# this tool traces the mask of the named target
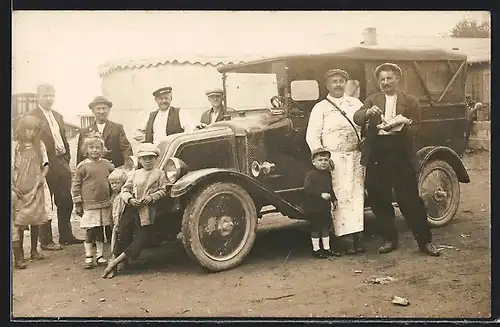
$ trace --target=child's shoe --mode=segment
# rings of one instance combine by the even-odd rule
[[[313,251],[315,250],[312,251],[312,255],[314,258],[321,259],[326,259],[327,257],[322,250]]]
[[[104,265],[108,263],[108,259],[107,261],[103,256],[104,248],[104,243],[102,242],[96,242],[96,263],[99,265]]]
[[[84,242],[85,256],[84,268],[87,269],[91,269],[93,268],[93,264],[92,245],[94,244],[90,243]]]
[[[326,249],[328,250],[323,250],[324,255],[328,257],[341,257],[342,255],[342,254],[332,249]]]
[[[13,241],[12,248],[13,248],[14,260],[14,268],[19,269],[25,269],[27,266],[25,262],[24,261],[24,252],[21,243],[18,241]]]

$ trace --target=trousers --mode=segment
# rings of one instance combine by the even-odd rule
[[[377,153],[373,153],[367,166],[365,183],[368,194],[368,200],[372,211],[376,218],[380,234],[384,240],[397,243],[398,239],[398,232],[395,225],[395,211],[392,205],[392,190],[394,189],[395,197],[400,209],[418,244],[422,246],[431,241],[432,237],[430,229],[427,223],[427,210],[423,201],[419,196],[417,180],[417,175],[404,152],[405,151],[384,151]]]
[[[56,156],[49,158],[49,172],[46,177],[46,180],[51,193],[54,198],[54,202],[57,208],[57,212],[59,239],[59,243],[63,243],[74,238],[70,221],[71,215],[73,208],[73,203],[71,193],[71,171],[68,163],[60,156]],[[53,243],[51,220],[40,226],[40,243],[43,245]]]

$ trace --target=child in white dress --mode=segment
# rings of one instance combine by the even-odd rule
[[[93,244],[95,241],[96,249],[95,263],[99,264],[106,264],[107,260],[104,257],[104,230],[103,226],[107,226],[111,224],[111,201],[110,186],[108,180],[108,176],[114,169],[114,165],[110,162],[102,157],[106,150],[103,141],[99,136],[91,135],[83,141],[82,150],[87,158],[78,164],[73,181],[72,192],[75,211],[81,217],[80,222],[80,227],[86,230],[86,236],[84,244],[85,252],[85,269],[93,268],[94,264],[93,249]]]

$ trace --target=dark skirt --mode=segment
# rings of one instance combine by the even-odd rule
[[[133,259],[138,259],[142,250],[149,240],[152,230],[152,225],[141,226],[141,222],[137,208],[127,205],[124,210],[122,217],[119,224],[117,239],[113,254],[118,257],[121,253],[125,253],[129,257]]]

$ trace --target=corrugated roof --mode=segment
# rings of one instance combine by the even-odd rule
[[[140,68],[155,67],[159,65],[163,65],[169,63],[175,63],[182,64],[187,63],[192,64],[211,65],[215,67],[228,64],[241,63],[242,61],[234,58],[226,57],[193,56],[179,55],[171,55],[169,56],[158,57],[143,59],[126,59],[109,62],[99,66],[99,75],[101,76],[106,75],[117,69],[124,68]]]

